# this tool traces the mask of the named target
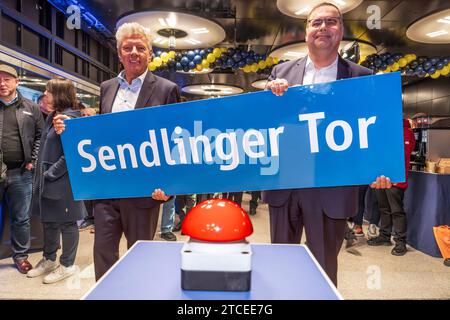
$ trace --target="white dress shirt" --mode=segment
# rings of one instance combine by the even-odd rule
[[[112,109],[112,113],[131,110],[135,110],[134,109],[145,78],[149,69],[145,69],[147,70],[141,75],[133,80],[131,84],[128,83],[124,77],[124,71],[121,71],[118,76],[119,86],[113,105]]]
[[[327,82],[334,81],[337,79],[337,75],[338,57],[336,57],[335,61],[331,64],[329,66],[317,69],[312,61],[308,55],[307,59],[303,79],[303,85],[306,85]]]

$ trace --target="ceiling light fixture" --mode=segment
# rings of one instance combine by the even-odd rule
[[[418,20],[412,24],[407,28],[406,35],[411,40],[422,43],[435,44],[450,44],[450,9],[446,9],[423,17]]]
[[[182,88],[182,92],[190,94],[206,96],[226,96],[243,93],[245,91],[241,88],[236,86],[231,85],[217,84],[197,84],[195,85],[189,85]]]
[[[429,37],[433,37],[432,38],[447,34],[448,34],[448,31],[443,30],[440,30],[433,32],[425,34]]]
[[[130,22],[137,22],[149,29],[153,38],[155,45],[161,48],[178,49],[190,49],[210,47],[216,45],[225,39],[226,34],[223,28],[216,22],[197,16],[191,14],[165,11],[144,11],[124,15],[117,21],[116,28],[120,27],[123,23]],[[163,40],[158,40],[159,37]]]
[[[305,19],[312,8],[317,5],[324,1],[322,0],[277,0],[277,8],[284,14],[293,17],[298,18]],[[332,0],[331,2],[337,6],[340,9],[341,13],[344,13],[352,10],[361,4],[364,0]]]

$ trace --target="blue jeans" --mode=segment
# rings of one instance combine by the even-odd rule
[[[174,225],[175,215],[175,197],[176,199],[175,195],[171,200],[168,201],[163,204],[163,208],[161,226],[161,233],[164,233],[171,232]]]
[[[9,212],[11,229],[11,242],[13,254],[13,259],[24,259],[28,257],[27,253],[30,247],[30,219],[29,210],[32,194],[32,182],[33,172],[26,170],[24,172],[19,168],[7,171],[6,181],[0,184],[0,202],[6,205],[5,209]]]

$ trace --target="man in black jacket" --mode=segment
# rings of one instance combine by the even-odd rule
[[[43,118],[38,105],[31,101],[22,97],[17,88],[19,81],[16,69],[6,65],[0,65],[0,142],[2,166],[6,165],[7,170],[5,178],[0,180],[0,203],[4,199],[10,215],[11,225],[11,242],[13,253],[13,259],[19,272],[26,274],[32,267],[28,260],[28,252],[30,245],[30,224],[29,209],[32,192],[32,172],[37,157],[43,125]]]

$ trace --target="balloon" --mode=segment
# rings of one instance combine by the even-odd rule
[[[273,61],[272,57],[267,57],[265,61],[266,61],[266,63],[267,67],[271,67],[273,65]]]
[[[249,65],[253,64],[254,62],[253,58],[249,57],[247,57],[246,60],[246,64]]]
[[[183,56],[180,61],[183,66],[187,66],[189,63],[189,59],[185,56]]]
[[[391,70],[394,71],[398,71],[399,69],[399,65],[396,61],[395,63],[391,65]]]
[[[177,61],[181,61],[181,60],[183,56],[182,54],[178,52],[178,53],[175,54],[175,60]]]
[[[438,70],[442,70],[443,66],[444,68],[444,63],[443,62],[438,62],[436,65],[436,67]]]
[[[200,50],[199,54],[203,59],[205,57],[207,53],[206,54],[206,50],[202,50],[204,49]]]
[[[167,52],[163,52],[160,56],[160,58],[161,58],[163,62],[167,62],[169,58],[169,57]]]
[[[446,76],[450,73],[450,67],[446,66],[444,66],[440,72],[441,75]]]
[[[174,59],[170,58],[169,58],[167,62],[167,65],[170,67],[168,68],[175,67],[176,63]]]
[[[176,66],[175,67],[177,71],[179,71],[183,69],[183,67],[180,62],[176,62]]]
[[[202,57],[199,55],[195,55],[194,59],[193,57],[193,62],[196,64],[200,64],[202,61]]]
[[[203,59],[201,64],[204,68],[208,68],[210,67],[210,63],[205,59]]]
[[[174,59],[175,59],[176,55],[176,52],[172,50],[168,52],[168,54],[169,58]]]
[[[152,62],[150,62],[148,66],[148,69],[151,71],[155,71],[156,69],[156,65]]]
[[[252,70],[251,71],[251,66],[249,65],[247,65],[243,67],[243,71],[246,73],[250,73]]]
[[[210,52],[207,56],[207,61],[211,63],[215,61],[216,59],[215,55],[211,53]]]
[[[403,58],[400,58],[398,61],[399,68],[400,67],[402,68],[406,66],[408,62],[407,63],[407,59]]]
[[[238,62],[238,66],[239,68],[243,68],[246,64],[244,60],[242,60]]]
[[[199,49],[195,49],[194,52],[195,55],[199,55],[200,50]]]
[[[258,64],[257,63],[253,63],[251,66],[251,71],[253,72],[257,72],[258,70]]]
[[[202,71],[203,69],[203,68],[202,64],[197,64],[196,69],[198,71]]]
[[[241,54],[237,52],[238,53],[235,53],[232,57],[235,62],[239,62],[242,58],[242,55]]]
[[[260,60],[262,61],[259,61],[258,65],[259,69],[265,69],[267,65],[266,64],[265,60]]]
[[[423,69],[426,71],[430,69],[432,65],[430,61],[425,61],[423,64]]]
[[[157,50],[155,54],[156,54],[157,58],[158,57],[162,54],[162,51],[161,50]]]
[[[186,55],[186,56],[190,61],[194,61],[193,60],[195,56],[195,55],[194,51],[190,50]]]
[[[280,62],[279,58],[275,57],[273,57],[273,61],[274,65],[278,64]]]
[[[190,61],[188,65],[188,66],[190,70],[196,68],[196,64],[192,61]]]
[[[429,76],[431,76],[431,78],[436,79],[440,77],[440,71],[437,70]]]
[[[156,67],[158,67],[162,65],[162,59],[159,57],[155,57],[157,58],[154,58],[152,62],[153,62]]]

